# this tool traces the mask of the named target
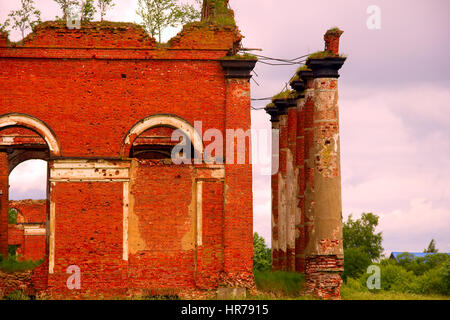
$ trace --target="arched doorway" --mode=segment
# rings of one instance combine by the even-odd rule
[[[10,206],[10,194],[9,190],[10,180],[10,175],[17,166],[30,160],[39,160],[48,161],[51,156],[60,156],[60,148],[54,133],[41,121],[31,116],[23,114],[7,114],[0,117],[0,254],[7,255],[9,246],[8,213]],[[45,179],[44,186],[40,186],[42,192],[40,201],[33,203],[30,201],[26,207],[36,207],[40,214],[39,221],[33,221],[27,226],[23,225],[23,235],[37,236],[33,240],[41,241],[45,243],[43,248],[29,251],[34,252],[30,257],[34,259],[42,256],[42,251],[48,254],[49,248],[48,234],[46,226],[49,219],[48,198],[47,192],[48,186],[47,162],[40,162],[40,167],[45,171],[44,175]],[[30,184],[30,179],[26,177],[21,179],[23,184]],[[19,210],[24,214],[23,210]]]
[[[197,261],[202,239],[202,184],[197,179],[197,169],[193,159],[195,154],[203,151],[203,144],[200,135],[187,121],[174,116],[158,115],[144,119],[134,126],[125,140],[123,151],[132,159],[130,186],[129,247],[129,282],[132,287],[140,289],[152,289],[169,294],[166,290],[195,287],[198,268]],[[177,148],[180,142],[185,146],[181,152]]]
[[[43,160],[27,160],[17,165],[11,172],[9,178],[9,205],[8,216],[9,220],[8,233],[8,239],[9,255],[13,254],[20,259],[38,261],[45,259],[46,249],[46,227],[47,217],[48,163]]]

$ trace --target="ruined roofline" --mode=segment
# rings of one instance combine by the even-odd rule
[[[46,21],[36,26],[31,34],[18,43],[9,43],[6,33],[0,34],[0,47],[15,48],[86,48],[109,49],[129,49],[178,50],[213,50],[226,51],[225,55],[229,53],[234,54],[240,50],[242,36],[236,26],[220,26],[211,22],[195,22],[184,25],[182,30],[165,44],[160,44],[146,32],[142,26],[134,23],[122,22],[83,22],[80,29],[68,29],[64,21]]]

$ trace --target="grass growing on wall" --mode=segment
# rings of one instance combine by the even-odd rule
[[[44,260],[32,261],[34,260],[25,260],[21,261],[18,256],[8,256],[6,259],[0,258],[0,271],[7,272],[5,273],[23,272],[34,269],[36,267],[43,263]]]

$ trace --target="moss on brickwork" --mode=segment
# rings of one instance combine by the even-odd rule
[[[298,93],[297,93],[294,91],[289,90],[285,90],[279,93],[274,96],[273,95],[272,101],[276,100],[289,99],[296,98]]]
[[[296,72],[298,73],[302,71],[311,71],[311,70],[308,66],[304,65],[300,67],[299,67]]]
[[[223,57],[222,60],[257,60],[259,59],[255,56],[247,53],[243,54],[239,54],[227,56]]]
[[[326,51],[319,51],[310,55],[307,59],[307,60],[314,59],[324,59],[330,57],[338,57],[340,56],[333,53],[334,52]]]
[[[343,32],[342,30],[337,27],[334,27],[330,29],[326,32],[326,35],[333,35],[340,36]]]
[[[234,17],[234,11],[228,8],[228,0],[206,0],[204,6],[204,10],[206,10],[206,14],[204,11],[204,16],[202,20],[205,21],[211,22],[217,25],[222,26],[232,26],[236,25]]]

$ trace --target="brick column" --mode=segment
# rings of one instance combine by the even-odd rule
[[[337,79],[339,76],[338,72],[346,59],[336,56],[322,59],[308,59],[307,66],[313,71],[314,85],[314,115],[313,124],[314,136],[309,159],[314,167],[314,181],[313,194],[314,208],[311,217],[314,223],[314,227],[310,234],[311,239],[307,246],[306,271],[307,290],[317,296],[327,299],[340,299],[341,274],[343,270],[342,216],[339,128]]]
[[[8,157],[6,152],[0,152],[0,254],[6,258],[8,254],[8,224],[9,192],[9,170]]]
[[[304,214],[305,204],[304,200],[305,184],[304,155],[304,122],[305,124],[304,113],[305,95],[304,93],[305,85],[303,81],[300,77],[296,77],[290,84],[292,88],[296,91],[297,101],[297,118],[296,141],[296,155],[295,159],[296,177],[297,188],[296,201],[295,232],[295,271],[299,273],[304,273],[305,254],[304,256],[305,237]]]
[[[288,141],[288,117],[287,110],[288,104],[286,99],[277,99],[273,101],[278,110],[279,118],[279,170],[277,175],[278,189],[277,195],[278,195],[278,249],[279,270],[288,271],[287,260],[287,234],[288,212],[287,178],[287,163]]]
[[[288,146],[286,152],[286,183],[287,191],[287,212],[286,235],[287,249],[286,253],[287,257],[287,270],[295,273],[295,261],[296,233],[297,218],[299,210],[297,205],[298,181],[298,170],[296,164],[296,158],[297,122],[298,118],[297,109],[297,100],[293,99],[288,99],[287,113],[288,112],[287,130]]]
[[[221,285],[227,287],[254,287],[253,270],[253,221],[252,166],[248,159],[251,151],[247,147],[245,164],[225,163],[224,213],[224,272],[221,278]],[[224,60],[221,65],[225,70],[226,83],[225,120],[225,129],[230,130],[242,129],[244,132],[251,129],[251,119],[250,82],[250,73],[256,64],[256,60]],[[235,156],[238,150],[235,142],[226,140],[226,145],[233,143]],[[229,156],[225,152],[225,158]]]
[[[303,80],[305,87],[305,94],[304,103],[301,114],[302,116],[304,142],[303,151],[303,169],[304,179],[301,181],[303,193],[303,198],[300,199],[303,208],[302,213],[302,217],[304,237],[301,241],[301,246],[303,254],[304,266],[305,271],[306,257],[306,247],[309,245],[310,235],[314,229],[314,222],[313,218],[314,208],[314,179],[313,154],[312,150],[314,137],[313,127],[314,115],[314,103],[313,76],[311,70],[304,70],[299,72],[299,76]]]
[[[278,181],[279,159],[279,150],[273,147],[275,144],[279,145],[279,118],[278,108],[272,103],[265,108],[267,113],[271,116],[272,129],[272,168],[277,169],[272,171],[271,182],[271,215],[271,224],[272,246],[272,271],[276,271],[280,270],[279,251],[278,216],[278,203],[279,191]],[[275,141],[276,138],[278,141]]]

